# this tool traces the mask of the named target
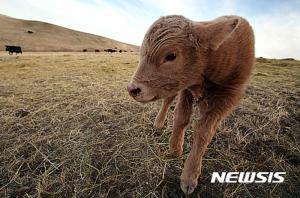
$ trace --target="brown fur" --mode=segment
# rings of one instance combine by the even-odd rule
[[[243,18],[236,16],[228,16],[220,17],[214,20],[205,22],[194,22],[182,16],[173,15],[160,18],[151,26],[145,36],[141,49],[140,60],[139,65],[128,88],[129,93],[139,102],[147,102],[162,98],[164,99],[161,109],[155,121],[155,126],[162,127],[165,119],[166,113],[170,104],[173,100],[176,93],[178,98],[175,109],[173,133],[170,138],[170,153],[176,155],[181,155],[183,150],[184,136],[184,129],[189,124],[192,111],[192,107],[193,101],[197,100],[197,104],[200,108],[200,117],[194,127],[193,146],[184,166],[181,177],[181,187],[184,192],[188,194],[192,192],[197,185],[197,180],[200,174],[203,155],[212,139],[220,122],[228,115],[239,102],[252,70],[254,61],[254,37],[252,29],[248,22]],[[171,61],[167,60],[166,56],[171,53],[176,53],[176,59]]]

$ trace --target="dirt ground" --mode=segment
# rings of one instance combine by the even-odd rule
[[[191,126],[187,131],[183,157],[171,158],[168,152],[168,140],[172,127],[173,107],[169,113],[164,129],[154,129],[153,122],[159,108],[160,102],[145,104],[138,103],[129,97],[126,91],[126,87],[138,62],[138,53],[24,53],[18,57],[0,53],[0,197],[152,197],[184,197],[179,185],[179,177],[192,143],[191,137],[192,133]],[[256,61],[256,68],[249,86],[241,103],[228,119],[222,123],[205,156],[198,187],[190,197],[300,197],[300,149],[299,145],[300,121],[300,61],[290,60],[274,60],[261,58]],[[211,173],[223,171],[286,171],[285,181],[280,184],[210,184]]]

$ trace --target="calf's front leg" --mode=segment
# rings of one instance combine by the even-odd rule
[[[154,127],[158,128],[162,128],[164,125],[164,124],[166,117],[167,112],[171,104],[175,97],[176,96],[174,96],[164,99],[163,100],[162,105],[157,116],[156,117],[154,123]]]
[[[175,156],[179,156],[183,153],[184,133],[185,127],[189,124],[191,115],[192,113],[192,109],[193,97],[190,91],[186,90],[184,90],[179,92],[178,99],[176,105],[174,114],[173,127],[173,131],[171,135],[169,143],[170,145],[170,153]]]
[[[236,97],[225,97],[223,98],[215,98],[208,102],[201,101],[199,105],[200,105],[201,116],[199,121],[195,124],[193,138],[193,143],[192,148],[188,157],[185,162],[183,170],[180,178],[181,182],[181,189],[185,194],[189,194],[193,192],[196,187],[198,182],[198,178],[201,172],[202,159],[205,152],[214,135],[219,124],[224,117],[229,114],[239,99]]]

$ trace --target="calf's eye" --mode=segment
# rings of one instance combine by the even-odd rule
[[[176,54],[175,53],[172,53],[168,54],[165,58],[166,61],[172,61],[176,59]]]

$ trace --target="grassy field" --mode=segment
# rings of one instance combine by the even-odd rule
[[[172,127],[173,107],[169,113],[167,123],[163,129],[154,129],[152,125],[161,103],[139,104],[129,97],[125,88],[138,64],[138,55],[134,53],[110,54],[100,53],[26,53],[16,58],[1,51],[0,59],[0,197],[153,197],[184,197],[179,187],[179,178],[183,165],[191,146],[191,127],[187,131],[183,157],[173,158],[168,155],[168,140]],[[300,197],[299,117],[300,75],[300,61],[260,59],[256,62],[256,69],[242,102],[226,121],[222,123],[206,154],[198,187],[190,197]],[[210,184],[211,174],[216,171],[287,171],[284,183],[280,184]]]

